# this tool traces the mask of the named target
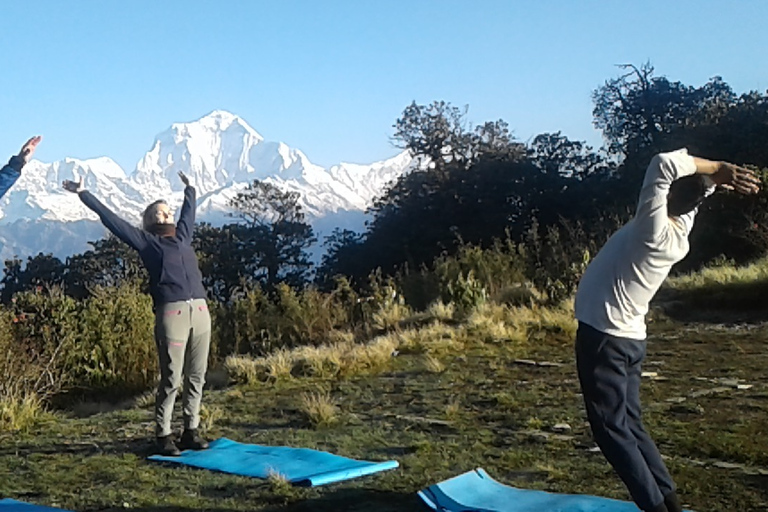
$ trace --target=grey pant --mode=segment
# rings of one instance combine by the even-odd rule
[[[639,395],[641,375],[641,365],[646,353],[646,342],[608,335],[580,322],[577,333],[576,348],[577,367],[588,418],[596,441],[604,455],[627,487],[638,507],[645,511],[664,510],[664,498],[676,490],[674,483],[655,444],[644,428],[641,417],[641,407]]]
[[[205,299],[194,300],[174,302],[159,305],[156,312],[155,337],[158,350],[160,371],[160,381],[156,396],[156,432],[159,437],[171,434],[171,421],[176,396],[184,375],[182,400],[184,423],[184,429],[196,429],[200,421],[199,415],[210,346],[211,320]]]

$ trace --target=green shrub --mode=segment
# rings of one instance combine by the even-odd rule
[[[486,289],[480,281],[475,278],[471,270],[467,275],[460,274],[453,278],[447,279],[442,284],[442,299],[444,303],[450,303],[454,305],[461,314],[466,314],[478,308],[487,302],[488,296]]]
[[[485,290],[488,298],[492,300],[497,300],[500,294],[506,289],[512,286],[519,286],[527,282],[525,254],[520,246],[514,243],[508,235],[507,239],[496,239],[491,246],[486,248],[465,244],[461,245],[456,255],[452,256],[445,255],[436,259],[433,268],[439,284],[440,295],[445,301],[446,293],[446,286],[451,282],[455,288],[457,282],[468,279],[470,275],[477,285]]]
[[[45,398],[54,395],[71,386],[73,379],[66,371],[63,363],[68,353],[77,345],[79,329],[79,313],[77,301],[67,296],[58,287],[47,290],[39,288],[32,291],[22,292],[15,295],[8,307],[5,321],[9,323],[12,339],[3,352],[6,363],[2,371],[6,390],[11,383],[14,390],[22,395],[35,395]]]
[[[97,287],[91,290],[94,296],[79,301],[67,296],[59,289],[37,290],[16,294],[9,306],[0,317],[4,333],[0,338],[0,356],[5,362],[3,375],[0,379],[0,394],[12,384],[16,393],[39,396],[44,399],[60,393],[75,390],[130,394],[147,388],[154,382],[156,374],[156,351],[153,334],[154,317],[150,298],[131,283],[115,288]]]
[[[157,375],[157,351],[154,339],[154,316],[150,297],[140,292],[138,285],[127,284],[114,288],[97,287],[91,290],[93,295],[78,304],[80,310],[76,345],[67,351],[64,363],[66,371],[76,385],[91,390],[118,390],[125,393],[132,393],[146,389],[154,383]]]
[[[600,232],[586,232],[582,224],[562,220],[559,225],[542,228],[535,222],[528,232],[526,243],[523,249],[527,263],[527,275],[537,289],[546,294],[548,304],[555,306],[572,295],[592,256],[596,255],[613,230],[621,222],[617,217],[600,221]]]
[[[289,348],[304,345],[318,345],[327,342],[339,328],[346,328],[353,324],[355,317],[363,317],[355,311],[358,307],[357,295],[344,279],[337,281],[337,288],[327,294],[311,287],[298,292],[285,284],[278,285],[273,295],[268,296],[257,287],[250,288],[238,298],[227,304],[220,304],[213,307],[213,336],[216,355],[220,360],[230,355],[245,354],[261,356],[282,348]]]

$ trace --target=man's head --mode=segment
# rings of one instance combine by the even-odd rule
[[[707,188],[703,175],[692,175],[677,180],[672,183],[667,198],[667,208],[669,217],[677,217],[685,214],[693,210],[699,206],[704,199]]]
[[[173,215],[169,206],[164,200],[158,200],[149,205],[143,212],[142,221],[142,226],[144,230],[154,234],[163,235],[172,234],[174,223]]]

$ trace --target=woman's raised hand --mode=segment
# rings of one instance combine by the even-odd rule
[[[74,193],[78,193],[84,190],[83,178],[81,176],[78,181],[64,180],[62,184],[63,188],[68,191]]]

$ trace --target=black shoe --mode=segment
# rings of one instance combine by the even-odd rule
[[[197,429],[185,429],[178,444],[179,448],[183,450],[203,450],[209,448],[209,443],[199,435]]]
[[[166,436],[158,436],[156,439],[156,448],[157,454],[165,456],[179,456],[181,453],[175,442],[174,436],[175,435],[171,434]]]
[[[677,492],[672,491],[671,493],[665,496],[665,504],[669,512],[683,512],[683,508],[676,493]]]

